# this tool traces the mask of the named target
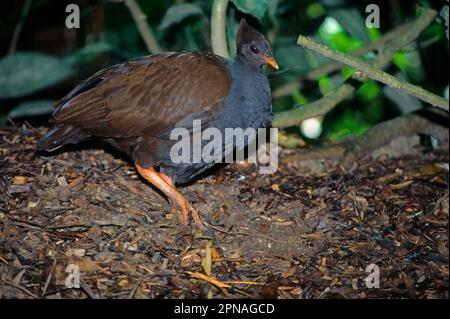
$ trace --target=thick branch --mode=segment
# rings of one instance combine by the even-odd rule
[[[162,51],[158,43],[154,34],[147,21],[147,18],[135,0],[125,0],[125,4],[128,8],[134,20],[142,38],[146,46],[149,53],[157,53]]]
[[[282,159],[282,162],[286,162],[307,160],[319,158],[334,158],[341,159],[340,163],[345,172],[354,168],[356,161],[370,154],[377,149],[402,136],[408,136],[416,134],[426,134],[434,137],[441,141],[444,145],[448,145],[448,128],[437,125],[431,120],[419,114],[411,113],[381,123],[371,128],[362,136],[353,140],[344,142],[339,144],[322,147],[287,156]]]
[[[402,136],[409,136],[415,134],[429,134],[434,128],[434,132],[436,132],[435,128],[436,124],[424,117],[417,114],[412,113],[380,123],[368,130],[362,137],[350,142],[345,146],[346,152],[341,164],[344,170],[348,171],[355,165],[356,161],[371,153],[375,150],[389,143],[395,138]],[[448,130],[444,128],[440,129],[445,132],[439,136],[433,136],[439,139],[442,136],[448,136]]]
[[[355,88],[349,84],[343,84],[338,89],[307,105],[300,106],[292,110],[276,113],[272,122],[272,126],[282,128],[296,125],[306,119],[318,116],[324,115],[333,109],[338,104],[344,100],[354,92]]]
[[[226,12],[229,0],[214,0],[212,8],[211,23],[211,42],[212,48],[212,52],[225,58],[229,58],[229,54],[227,42],[226,31],[226,25],[225,20],[226,16]]]

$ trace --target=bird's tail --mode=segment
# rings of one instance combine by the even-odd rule
[[[75,144],[85,139],[90,136],[79,128],[77,128],[72,125],[57,125],[48,131],[38,142],[38,151],[52,151],[57,149],[66,144]]]

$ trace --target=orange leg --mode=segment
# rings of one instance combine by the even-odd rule
[[[147,180],[159,189],[168,197],[171,202],[173,208],[177,208],[181,213],[180,221],[186,226],[188,225],[189,217],[189,212],[191,212],[193,220],[197,225],[203,225],[197,212],[181,193],[177,191],[173,182],[171,178],[168,176],[158,172],[151,168],[146,169],[136,163],[136,167],[139,173]]]

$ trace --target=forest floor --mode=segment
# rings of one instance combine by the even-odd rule
[[[255,166],[229,165],[181,190],[199,211],[202,217],[210,226],[210,231],[201,233],[181,225],[165,199],[139,177],[131,164],[100,149],[74,147],[73,151],[50,155],[35,154],[37,137],[45,130],[23,127],[0,132],[0,298],[305,298],[449,298],[449,270],[448,225],[449,211],[448,150],[434,150],[412,147],[410,153],[394,157],[381,154],[363,159],[352,173],[345,174],[330,160],[281,163],[277,173],[270,175],[259,174]],[[81,289],[71,289],[66,286],[70,269],[80,269]],[[379,287],[371,287],[375,283],[379,274]]]

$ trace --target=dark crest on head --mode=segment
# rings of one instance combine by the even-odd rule
[[[237,50],[239,54],[244,54],[244,46],[247,45],[255,44],[263,49],[270,49],[270,45],[264,36],[264,35],[249,25],[246,20],[242,18],[237,32],[236,38]]]

